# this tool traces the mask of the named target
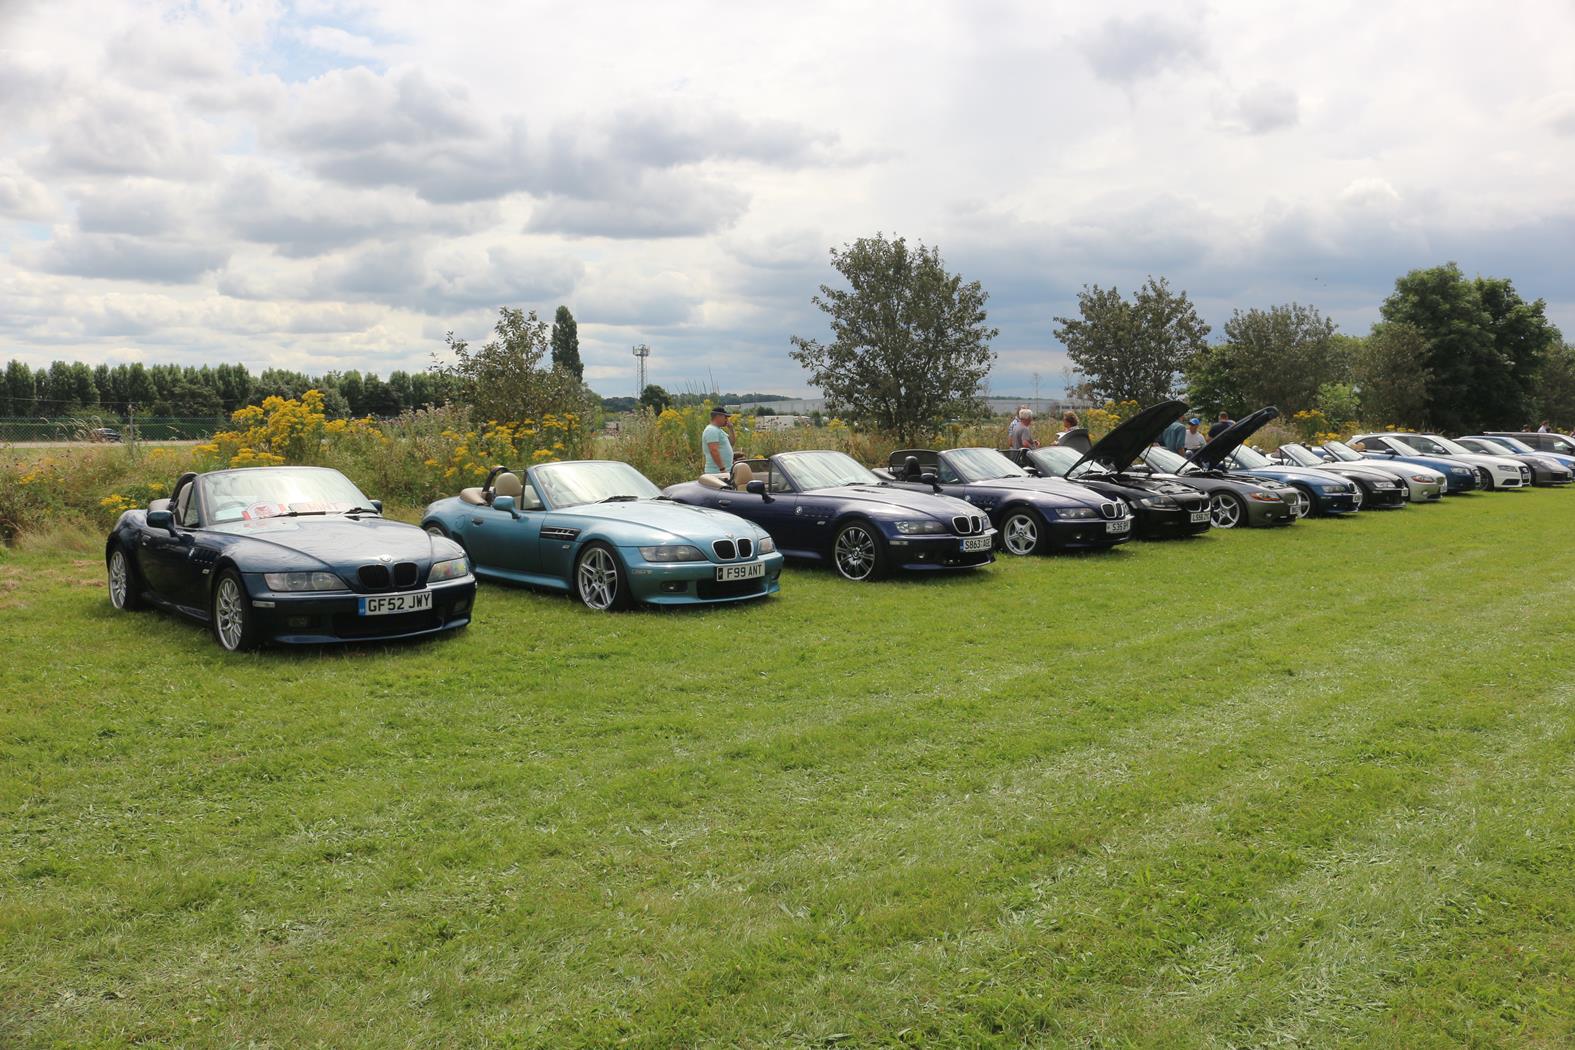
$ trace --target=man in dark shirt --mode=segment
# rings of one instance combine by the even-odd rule
[[[1208,432],[1208,437],[1212,439],[1232,425],[1234,421],[1230,419],[1228,412],[1222,410],[1219,412],[1218,419],[1210,428]]]

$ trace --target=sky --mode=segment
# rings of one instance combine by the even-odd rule
[[[1348,333],[1365,333],[1399,274],[1453,260],[1467,272],[1509,277],[1575,339],[1575,0],[1481,3],[1064,3],[1026,2],[495,3],[322,0],[171,3],[0,0],[0,360],[244,364],[309,371],[422,369],[444,350],[444,334],[484,341],[500,306],[575,313],[588,382],[602,395],[635,394],[634,344],[650,345],[650,380],[672,389],[815,394],[789,353],[791,336],[827,338],[826,318],[809,301],[821,283],[839,283],[829,250],[877,232],[937,246],[949,269],[984,285],[998,355],[991,394],[1058,393],[1068,362],[1052,331],[1086,284],[1132,291],[1152,274],[1187,292],[1217,337],[1232,311],[1298,301],[1324,310]]]

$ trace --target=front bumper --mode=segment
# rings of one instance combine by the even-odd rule
[[[429,590],[433,596],[431,609],[377,616],[361,616],[358,601],[367,595],[351,592],[275,592],[268,590],[261,575],[247,573],[243,577],[261,635],[271,641],[283,644],[329,644],[360,641],[387,641],[431,635],[465,627],[470,621],[477,584],[473,575],[424,587],[386,593],[415,593]]]
[[[1474,491],[1481,487],[1478,475],[1473,471],[1466,475],[1458,475],[1451,472],[1446,477],[1446,493],[1450,495]]]
[[[1276,504],[1262,502],[1248,498],[1244,500],[1247,506],[1247,525],[1253,527],[1261,527],[1293,524],[1296,520],[1294,512],[1289,504],[1283,502]]]
[[[785,559],[779,552],[729,562],[700,561],[696,562],[660,563],[645,562],[637,550],[625,548],[619,551],[628,567],[631,597],[636,601],[659,605],[686,605],[736,602],[762,598],[779,591],[779,579]],[[762,575],[740,580],[718,581],[717,575],[719,568],[757,563],[763,563]]]
[[[994,550],[997,534],[993,528],[979,535],[988,537],[990,542],[982,551],[968,551],[963,549],[965,540],[977,538],[948,534],[929,536],[919,535],[885,536],[887,548],[893,568],[908,571],[928,571],[970,568],[985,565],[994,561]]]
[[[1092,518],[1088,519],[1063,519],[1059,518],[1047,520],[1044,542],[1047,548],[1055,550],[1101,549],[1127,542],[1132,539],[1135,526],[1133,515],[1117,519]],[[1125,527],[1122,531],[1112,532],[1109,526],[1125,522]]]
[[[1406,500],[1406,489],[1398,484],[1394,489],[1364,491],[1362,509],[1367,510],[1404,508]]]
[[[1135,508],[1134,528],[1138,538],[1149,539],[1169,538],[1196,535],[1208,531],[1211,527],[1207,502],[1202,502],[1198,508],[1203,517],[1201,522],[1193,522],[1192,510],[1187,508],[1159,508],[1140,506]]]
[[[1441,481],[1434,483],[1417,482],[1408,480],[1404,483],[1409,487],[1410,501],[1414,503],[1440,501],[1446,493],[1447,481]]]
[[[1531,469],[1531,483],[1535,486],[1542,487],[1568,485],[1575,481],[1575,477],[1569,470],[1561,470],[1555,471],[1549,468],[1534,466]]]
[[[1361,509],[1354,493],[1318,493],[1316,502],[1313,509],[1315,513],[1321,516],[1341,515],[1355,513]]]

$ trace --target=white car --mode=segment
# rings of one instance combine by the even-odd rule
[[[1350,444],[1363,443],[1367,450],[1389,451],[1399,455],[1414,455],[1438,457],[1458,461],[1477,468],[1487,481],[1486,488],[1497,489],[1518,489],[1531,487],[1530,467],[1513,458],[1476,453],[1441,435],[1409,433],[1380,433],[1355,436]]]

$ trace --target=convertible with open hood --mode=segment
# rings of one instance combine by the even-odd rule
[[[777,591],[783,560],[769,535],[737,515],[675,503],[631,465],[615,461],[591,460],[537,464],[521,476],[500,466],[493,469],[484,484],[428,506],[422,524],[431,533],[459,541],[471,557],[477,573],[485,578],[570,592],[586,606],[597,611],[622,609],[636,602],[664,605],[714,604],[761,598]]]
[[[887,473],[875,472],[903,487],[921,491],[933,491],[960,498],[986,512],[999,532],[1002,549],[1016,556],[1060,550],[1107,548],[1131,539],[1133,519],[1126,501],[1109,497],[1059,479],[1032,475],[991,448],[975,447],[940,451],[909,449],[892,452]]]
[[[878,578],[893,569],[936,570],[977,567],[992,562],[996,533],[987,514],[967,502],[932,492],[913,491],[882,479],[844,453],[833,451],[798,451],[737,463],[728,479],[710,475],[669,487],[665,493],[681,503],[722,509],[740,515],[771,534],[783,554],[816,562],[830,562],[844,578],[861,581]]]
[[[1194,487],[1126,470],[1186,406],[1184,402],[1169,401],[1150,406],[1117,426],[1097,442],[1090,442],[1087,430],[1078,426],[1062,435],[1057,445],[1033,449],[1000,450],[1000,454],[1030,471],[1045,477],[1062,478],[1111,499],[1121,500],[1132,508],[1135,534],[1143,539],[1193,535],[1210,529],[1209,499]]]
[[[1275,406],[1266,406],[1237,421],[1198,449],[1189,454],[1188,458],[1206,470],[1224,471],[1229,476],[1285,484],[1293,490],[1288,497],[1296,517],[1337,515],[1353,513],[1362,508],[1362,491],[1355,482],[1328,473],[1274,464],[1259,453],[1245,447],[1246,440],[1280,414]],[[1389,488],[1389,498],[1398,505],[1400,496],[1392,484]]]
[[[312,643],[403,638],[442,632],[468,625],[476,583],[463,550],[451,541],[381,517],[381,507],[336,470],[316,467],[260,467],[181,475],[170,497],[121,514],[105,547],[110,601],[117,609],[134,610],[148,602],[209,624],[217,642],[226,650],[246,650],[267,642]]]
[[[1153,474],[1192,486],[1209,495],[1212,526],[1219,528],[1289,524],[1299,519],[1295,509],[1300,497],[1298,490],[1281,482],[1228,472],[1219,465],[1216,455],[1221,458],[1262,425],[1255,415],[1233,424],[1199,449],[1189,458],[1156,444],[1142,450],[1141,459]]]

